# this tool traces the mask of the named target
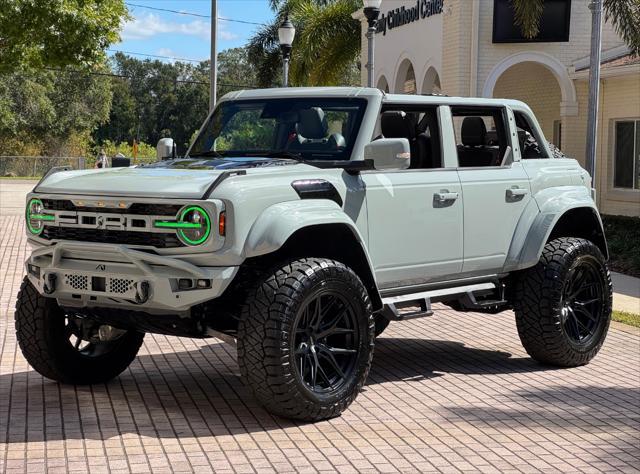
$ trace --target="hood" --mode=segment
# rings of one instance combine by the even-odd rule
[[[190,199],[201,199],[211,184],[225,171],[233,169],[241,169],[289,164],[295,164],[296,161],[253,157],[249,158],[200,159],[170,160],[136,168],[111,168],[96,170],[60,171],[49,176],[36,186],[35,193],[72,194],[98,196],[115,196],[177,198]]]

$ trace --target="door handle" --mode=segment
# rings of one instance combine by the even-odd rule
[[[506,190],[506,195],[507,199],[515,199],[520,198],[528,194],[528,190],[524,188],[511,188]]]
[[[434,199],[439,202],[442,203],[449,201],[454,201],[458,199],[459,195],[457,192],[453,192],[443,191],[434,194]]]

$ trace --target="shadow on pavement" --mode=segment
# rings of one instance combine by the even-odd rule
[[[273,417],[258,406],[239,380],[233,347],[215,342],[195,350],[139,356],[127,371],[107,384],[88,386],[63,386],[43,378],[33,371],[0,375],[0,398],[11,401],[10,419],[0,418],[0,442],[19,443],[27,441],[46,441],[66,439],[107,439],[128,433],[157,438],[172,438],[231,435],[276,430],[301,424]],[[469,347],[457,342],[383,337],[378,340],[367,389],[374,390],[375,384],[401,380],[411,382],[448,374],[507,374],[551,370],[527,358],[511,358],[509,353]],[[610,398],[616,394],[616,388],[603,389],[598,387],[584,387],[590,397]],[[538,397],[543,401],[546,393],[515,393],[512,397]],[[572,402],[554,394],[552,403],[567,404]],[[600,406],[585,404],[585,411],[596,413]],[[627,391],[617,396],[628,397]]]

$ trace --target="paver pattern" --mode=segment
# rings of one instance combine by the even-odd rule
[[[564,370],[542,366],[529,359],[520,345],[511,311],[495,315],[454,312],[440,305],[433,317],[391,325],[377,342],[373,365],[366,388],[347,412],[334,420],[312,424],[294,423],[273,417],[258,407],[241,384],[233,346],[214,339],[200,340],[148,335],[137,360],[120,377],[107,384],[91,386],[62,386],[43,378],[28,366],[17,346],[13,330],[13,308],[27,253],[22,216],[2,215],[0,223],[0,472],[146,472],[197,471],[238,472],[337,471],[341,472],[494,471],[510,472],[561,471],[569,472],[636,471],[640,466],[640,336],[612,328],[601,354],[588,366]]]

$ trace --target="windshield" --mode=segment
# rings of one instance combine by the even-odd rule
[[[355,141],[366,105],[366,100],[345,98],[335,99],[288,98],[279,99],[226,101],[219,104],[195,141],[189,153],[189,157],[204,156],[218,156],[233,157],[242,156],[297,157],[304,160],[348,160]]]

